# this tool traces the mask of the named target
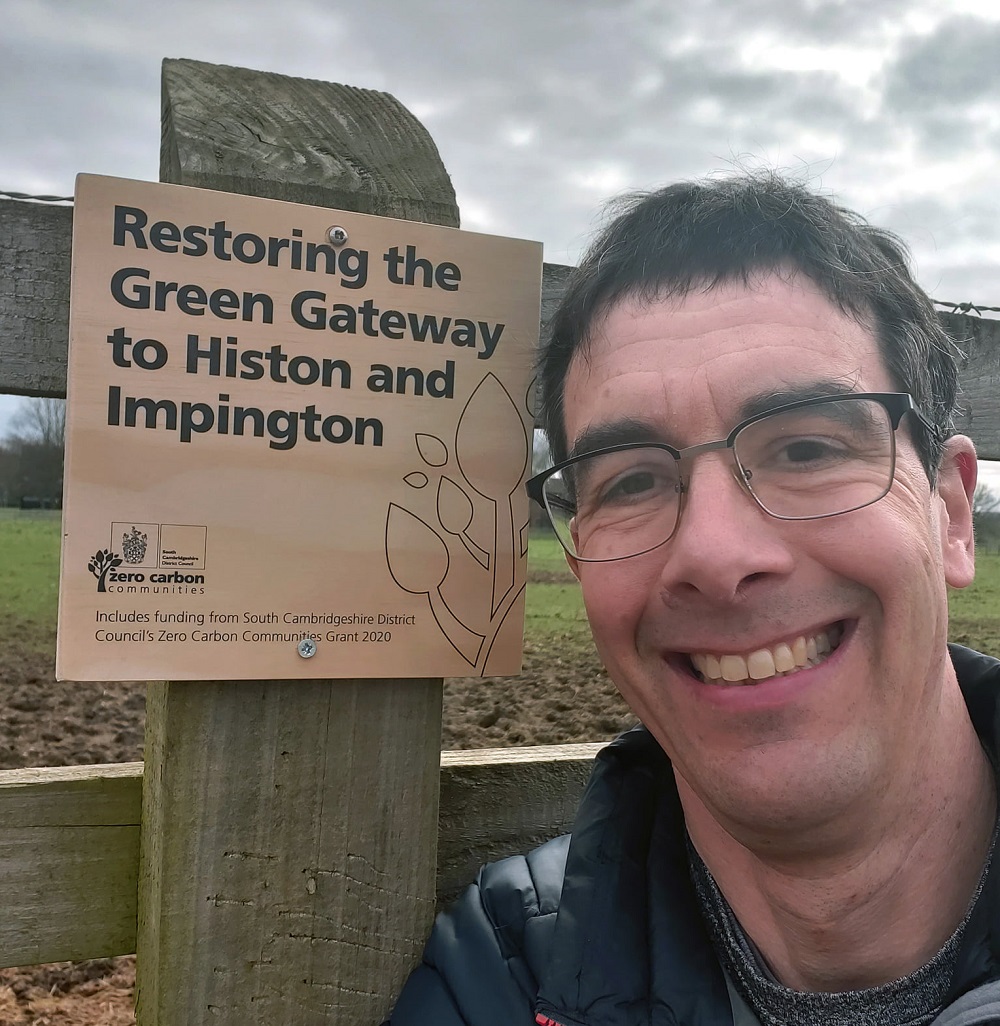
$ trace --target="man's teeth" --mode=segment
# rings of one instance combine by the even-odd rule
[[[744,655],[727,654],[718,656],[708,653],[690,655],[693,665],[704,681],[712,683],[747,684],[777,676],[782,676],[808,666],[814,666],[824,661],[839,644],[842,636],[842,628],[838,625],[808,637],[800,636],[790,643],[780,643],[771,648],[762,648]]]

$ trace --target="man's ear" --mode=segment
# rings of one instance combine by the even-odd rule
[[[937,490],[943,505],[941,529],[942,550],[946,582],[953,588],[964,588],[972,582],[975,570],[973,520],[972,510],[978,470],[975,450],[970,438],[956,434],[946,441],[938,475]]]

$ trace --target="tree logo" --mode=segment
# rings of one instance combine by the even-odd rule
[[[121,557],[107,549],[99,550],[88,562],[88,570],[97,578],[97,592],[106,592],[106,578],[109,571],[114,568],[122,565],[123,561]]]

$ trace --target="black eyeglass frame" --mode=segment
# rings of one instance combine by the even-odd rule
[[[938,437],[938,429],[920,410],[909,393],[864,393],[846,392],[795,401],[755,415],[737,424],[726,438],[698,444],[679,449],[667,443],[641,441],[621,443],[578,454],[560,462],[529,479],[525,485],[527,495],[544,509],[555,534],[561,545],[573,558],[582,562],[610,562],[645,554],[667,543],[674,535],[680,522],[687,485],[683,481],[674,529],[662,541],[638,552],[606,558],[587,558],[572,552],[566,545],[556,528],[550,505],[550,498],[544,495],[544,483],[554,475],[580,462],[597,456],[644,448],[666,451],[680,464],[704,452],[725,449],[732,451],[734,462],[738,471],[737,480],[761,510],[775,519],[793,521],[823,519],[856,511],[881,500],[891,490],[895,471],[895,434],[905,414],[912,413],[931,438]],[[787,516],[775,513],[766,507],[750,486],[746,470],[737,458],[734,447],[736,439],[743,430],[755,423],[785,412],[846,400],[868,400],[877,402],[887,411],[892,429],[892,448],[890,469],[884,492],[860,505],[829,513],[805,516]],[[564,513],[575,514],[576,508],[566,504],[561,508]]]

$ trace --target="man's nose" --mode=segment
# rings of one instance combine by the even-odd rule
[[[674,535],[664,548],[663,587],[673,598],[682,599],[696,593],[715,601],[730,602],[742,597],[755,583],[788,575],[794,567],[794,556],[787,539],[787,525],[765,513],[737,478],[739,471],[728,452],[704,453],[687,466],[686,489],[680,520]]]

